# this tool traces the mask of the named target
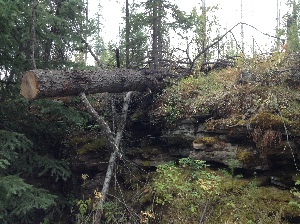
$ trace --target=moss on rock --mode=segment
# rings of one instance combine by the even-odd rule
[[[262,112],[257,114],[250,120],[250,122],[251,126],[263,129],[264,130],[270,129],[277,130],[284,130],[284,124],[288,124],[290,123],[289,120],[282,117],[278,115],[270,113],[271,112]]]
[[[197,138],[193,141],[193,144],[203,144],[207,146],[211,146],[217,143],[218,142],[218,138],[216,137],[209,137],[205,136],[205,137],[202,136]]]
[[[254,156],[253,152],[248,149],[244,150],[243,149],[239,149],[237,152],[236,156],[239,161],[245,164],[247,164],[251,162],[254,158]]]
[[[92,151],[96,151],[101,149],[109,147],[108,146],[108,141],[103,135],[102,137],[95,139],[87,141],[83,146],[78,149],[78,154],[82,155]]]

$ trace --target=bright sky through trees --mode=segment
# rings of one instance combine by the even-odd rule
[[[253,26],[260,31],[271,35],[275,35],[275,30],[277,22],[277,0],[242,0],[243,8],[243,22]],[[102,6],[103,26],[103,30],[102,35],[105,41],[106,42],[111,41],[115,43],[119,41],[118,33],[120,28],[124,27],[124,22],[122,19],[122,8],[125,4],[125,0],[119,0],[118,2],[114,0],[108,0],[104,1],[101,1]],[[215,13],[221,26],[220,33],[221,34],[225,33],[226,29],[230,29],[236,24],[241,21],[241,0],[206,0],[206,6],[219,5],[219,10]],[[255,47],[257,51],[266,52],[274,44],[275,39],[269,37],[262,34],[254,29],[244,25],[244,33],[245,47],[249,49],[253,42],[253,37],[255,42]],[[180,8],[188,12],[190,12],[193,7],[200,7],[202,0],[176,0],[176,2]],[[278,4],[280,9],[280,16],[282,17],[287,11],[286,0],[278,0]],[[98,0],[89,0],[90,15],[96,12],[97,8]],[[241,32],[240,26],[234,29],[234,34],[239,42],[241,38],[240,32]],[[281,19],[281,27],[284,25]]]

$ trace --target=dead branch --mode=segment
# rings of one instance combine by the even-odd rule
[[[98,57],[93,51],[91,47],[88,43],[84,38],[81,38],[82,43],[84,43],[87,49],[93,57],[97,63],[97,66],[103,68],[103,65]]]
[[[120,147],[119,147],[123,134],[126,122],[128,109],[132,92],[128,92],[125,97],[124,100],[121,118],[121,122],[117,130],[115,139],[111,130],[107,124],[104,120],[95,110],[89,102],[84,92],[80,94],[80,98],[86,107],[89,113],[93,116],[104,131],[107,138],[108,138],[110,146],[113,150],[110,157],[106,174],[101,193],[102,197],[100,199],[98,203],[97,209],[95,213],[94,224],[100,223],[102,211],[103,211],[103,206],[107,196],[109,189],[110,182],[113,175],[116,159],[121,156],[120,151]]]

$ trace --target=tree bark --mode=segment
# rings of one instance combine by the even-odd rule
[[[116,58],[117,64],[117,68],[120,68],[120,53],[119,48],[116,48]]]
[[[29,48],[30,48],[29,52],[31,65],[32,69],[36,69],[35,52],[35,41],[36,43],[35,36],[35,28],[36,14],[35,10],[38,3],[34,2],[36,1],[34,0],[30,3],[31,11],[30,29],[30,44]]]
[[[204,50],[207,44],[207,19],[206,12],[207,12],[205,0],[203,0],[202,3],[202,8],[203,22],[202,31],[201,29],[202,37],[202,41],[201,39],[202,45],[202,50]],[[206,50],[203,54],[203,59],[202,64],[206,63],[207,61],[207,52]]]
[[[99,115],[89,102],[84,92],[79,94],[81,100],[84,104],[87,110],[95,119],[100,126],[105,135],[106,136],[109,143],[109,145],[113,152],[117,152],[119,151],[118,147],[115,142],[114,135],[107,123],[103,120],[105,119]]]
[[[80,93],[80,97],[82,102],[83,102],[87,109],[89,113],[93,116],[104,131],[107,138],[108,138],[111,149],[112,148],[113,152],[112,152],[110,157],[106,174],[101,193],[102,197],[100,199],[98,203],[97,210],[95,211],[94,222],[92,222],[96,224],[100,223],[101,215],[103,209],[103,205],[106,199],[109,188],[110,181],[113,174],[116,159],[119,152],[119,147],[116,143],[115,139],[114,139],[112,131],[104,120],[95,110],[89,102],[85,94],[86,93]]]
[[[95,71],[73,71],[43,70],[35,69],[37,70],[32,70],[25,73],[22,79],[21,88],[21,94],[28,99],[37,99],[41,98],[65,96],[77,95],[82,92],[84,92],[88,94],[101,92],[118,93],[130,91],[137,91],[141,92],[145,91],[154,90],[157,86],[157,80],[152,76],[143,74],[134,70],[124,69],[99,70]]]
[[[129,4],[128,0],[126,0],[126,6],[125,10],[126,14],[125,16],[126,16],[125,22],[126,20],[126,25],[125,32],[126,30],[125,37],[125,42],[126,50],[125,48],[126,60],[126,67],[128,70],[130,62],[129,61],[129,46],[130,42],[129,44],[130,32],[130,26],[129,21],[130,23],[129,16]]]
[[[161,65],[163,57],[163,34],[162,19],[163,9],[163,5],[162,0],[159,0],[157,3],[157,10],[158,12],[157,17],[158,15],[157,22],[157,59],[157,70],[159,70],[161,69]]]
[[[85,10],[86,14],[85,29],[88,30],[89,22],[89,14],[88,16],[89,6],[88,8],[89,4],[89,2],[90,1],[86,0],[86,8]],[[84,37],[86,45],[88,48],[87,43],[88,43],[87,39],[87,37],[88,39],[87,34],[85,34],[85,37]],[[87,52],[85,52],[85,65],[87,65],[87,61],[88,55],[87,57]]]
[[[152,67],[150,66],[153,70],[158,70],[158,42],[157,44],[158,40],[158,19],[157,6],[157,2],[155,1],[153,1],[153,15],[152,33],[153,31],[152,38],[152,64],[151,62]]]
[[[105,202],[109,189],[110,182],[112,177],[115,166],[115,162],[118,156],[120,156],[120,144],[125,126],[126,123],[128,110],[132,93],[133,92],[128,92],[125,97],[124,100],[122,112],[122,118],[118,127],[118,130],[116,134],[115,139],[111,130],[107,124],[104,120],[95,110],[89,102],[85,94],[86,93],[80,93],[81,102],[82,101],[86,107],[89,113],[93,116],[104,131],[109,141],[110,146],[113,151],[110,157],[106,174],[101,193],[102,196],[98,203],[97,209],[94,216],[94,223],[96,224],[100,223],[102,211],[103,211],[103,206]]]

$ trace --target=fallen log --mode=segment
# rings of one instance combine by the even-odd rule
[[[118,93],[132,91],[137,91],[141,92],[151,90],[157,87],[157,80],[152,76],[143,74],[138,71],[127,69],[121,69],[99,70],[92,71],[70,70],[47,70],[35,69],[37,70],[32,70],[25,73],[22,78],[21,89],[21,95],[28,99],[35,99],[51,97],[56,97],[77,95],[83,92],[87,94],[105,92],[114,93]]]

